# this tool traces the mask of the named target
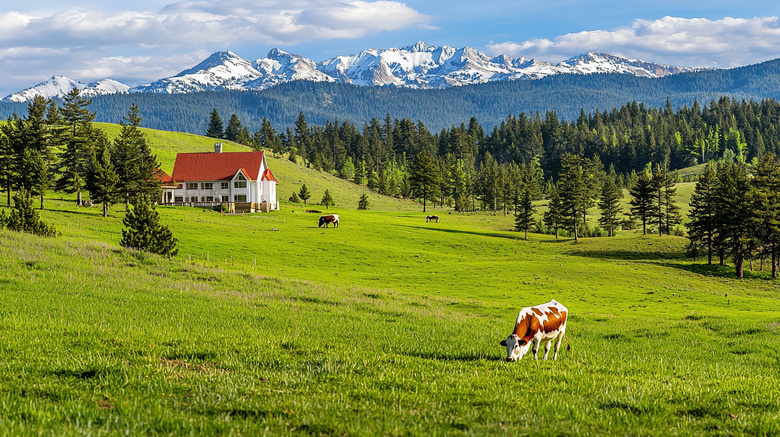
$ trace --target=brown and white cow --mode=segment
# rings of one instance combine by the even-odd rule
[[[519,313],[513,333],[509,335],[507,339],[500,342],[501,346],[505,346],[507,351],[506,362],[519,361],[528,351],[532,342],[536,342],[533,349],[534,358],[538,360],[537,352],[541,342],[545,342],[545,352],[544,359],[548,358],[549,351],[553,340],[557,340],[553,359],[557,360],[559,350],[564,337],[568,343],[568,339],[565,335],[568,310],[562,305],[554,300],[548,303],[531,307],[523,308]]]
[[[433,215],[431,216],[426,216],[426,222],[428,222],[435,221],[437,224],[439,221],[439,216],[437,215]]]
[[[330,215],[325,215],[320,217],[318,227],[322,227],[324,224],[327,229],[329,223],[330,224],[333,223],[334,227],[338,227],[339,223],[339,216],[336,214],[332,214]]]

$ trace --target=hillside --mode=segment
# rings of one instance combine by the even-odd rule
[[[50,240],[0,229],[0,399],[0,435],[154,434],[329,435],[635,435],[778,434],[779,367],[776,346],[780,340],[777,284],[764,272],[749,273],[745,280],[732,279],[732,269],[694,263],[683,255],[686,238],[621,232],[614,238],[555,239],[551,236],[511,232],[513,216],[442,211],[440,223],[427,223],[418,206],[375,196],[376,208],[360,212],[347,201],[333,209],[343,217],[339,229],[316,227],[316,215],[289,204],[270,214],[227,215],[188,207],[157,207],[162,220],[178,239],[179,254],[172,260],[120,248],[124,205],[114,205],[104,219],[99,208],[76,208],[73,196],[51,194],[41,215],[63,234]],[[562,350],[560,360],[505,362],[506,350],[498,345],[511,331],[520,308],[556,299],[570,309],[567,335],[573,351]],[[298,181],[335,190],[334,198],[356,199],[363,189],[271,155],[269,163],[284,190]],[[204,151],[213,148],[213,139],[145,130],[165,169],[172,165],[175,151]],[[679,204],[690,196],[690,184],[679,185]],[[117,126],[101,126],[112,136]],[[225,143],[226,152],[242,147]]]

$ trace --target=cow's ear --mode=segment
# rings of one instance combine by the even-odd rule
[[[518,344],[521,346],[525,345],[527,342],[527,341],[520,339],[522,340],[519,340]]]
[[[506,340],[502,340],[500,343],[500,345],[506,347]]]

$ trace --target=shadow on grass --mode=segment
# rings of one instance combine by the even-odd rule
[[[664,265],[704,276],[710,276],[736,279],[735,270],[734,266],[712,264],[714,265],[691,263],[664,263]],[[749,271],[747,262],[743,274],[743,279],[758,279],[771,280],[771,271]]]
[[[523,234],[518,232],[518,235],[506,235],[508,234],[492,231],[487,231],[483,232],[462,230],[445,228],[438,228],[421,226],[401,225],[402,226],[419,230],[440,232],[460,234],[475,235],[489,237],[503,238],[513,240],[523,240]]]
[[[486,361],[490,361],[501,360],[501,358],[497,358],[494,356],[488,356],[483,354],[471,353],[472,354],[464,353],[429,352],[411,352],[402,354],[406,356],[439,361],[459,361],[463,362]]]
[[[612,260],[642,261],[651,260],[658,260],[679,261],[684,258],[684,255],[662,251],[651,251],[639,252],[627,250],[573,250],[568,254],[576,256],[599,259]]]

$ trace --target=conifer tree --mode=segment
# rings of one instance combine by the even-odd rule
[[[238,117],[234,112],[230,118],[224,132],[224,139],[231,141],[238,142],[240,136],[243,128],[241,122]]]
[[[754,234],[770,257],[772,278],[778,278],[778,260],[780,249],[780,161],[775,154],[768,153],[762,155],[754,169],[754,177],[751,182],[753,187],[753,206],[755,213],[754,221],[751,225]]]
[[[516,205],[515,218],[515,231],[524,231],[524,239],[528,241],[528,232],[531,226],[535,224],[533,216],[536,210],[532,200],[531,192],[528,188],[523,188],[519,201]]]
[[[329,206],[334,205],[335,205],[334,201],[328,189],[326,189],[324,194],[320,202],[321,205],[326,206],[326,209],[329,209]]]
[[[690,221],[687,225],[689,237],[692,246],[696,247],[700,244],[706,248],[708,261],[708,265],[711,265],[717,227],[715,205],[716,202],[715,195],[716,186],[717,182],[715,170],[712,165],[707,165],[699,177],[690,200],[690,209],[688,214]]]
[[[563,225],[565,228],[571,230],[576,243],[579,238],[578,227],[589,205],[592,201],[591,194],[591,190],[587,178],[587,172],[591,164],[590,160],[581,156],[573,154],[566,154],[561,157],[561,169],[560,180],[558,186],[558,194],[560,198],[563,214],[565,218]]]
[[[417,155],[412,163],[410,174],[410,184],[412,193],[414,197],[423,201],[423,212],[426,212],[427,202],[428,199],[434,199],[438,196],[439,182],[439,174],[438,167],[435,163],[431,154],[426,149]]]
[[[87,108],[93,100],[84,98],[78,88],[74,88],[65,97],[59,114],[64,125],[61,137],[64,143],[59,158],[59,165],[57,171],[58,177],[56,185],[57,190],[77,194],[77,205],[82,206],[82,190],[85,186],[86,174],[90,164],[91,157],[97,144],[108,140],[103,131],[94,128],[92,123],[96,115],[95,111],[91,113]]]
[[[126,227],[122,231],[122,239],[120,244],[125,247],[157,254],[170,258],[177,254],[177,241],[168,227],[159,223],[159,216],[146,194],[142,193],[134,197],[131,207],[126,213],[123,223]]]
[[[124,194],[126,210],[129,206],[129,201],[138,194],[144,194],[150,199],[161,199],[161,184],[157,177],[159,166],[156,155],[152,154],[144,133],[140,128],[141,119],[138,108],[135,104],[132,104],[127,114],[120,123],[121,131],[114,141],[114,145],[111,155],[112,163],[119,178],[118,190]]]
[[[365,210],[369,209],[370,204],[369,199],[367,193],[363,192],[361,195],[359,200],[357,209],[360,210]]]
[[[306,184],[303,184],[299,192],[298,193],[298,197],[306,204],[308,199],[311,197],[311,194],[306,186]]]
[[[113,203],[118,195],[117,188],[119,184],[119,177],[116,172],[110,158],[110,145],[106,143],[100,146],[95,152],[91,160],[90,170],[87,174],[86,186],[90,194],[91,199],[102,204],[102,209],[103,217],[107,217],[108,208],[109,204]]]
[[[629,192],[632,197],[630,202],[631,208],[630,207],[631,214],[635,219],[639,219],[642,223],[643,235],[647,235],[647,223],[651,221],[654,216],[653,191],[652,181],[649,175],[643,171],[639,176],[636,182]]]
[[[33,203],[29,193],[23,186],[14,196],[14,207],[4,225],[10,230],[30,233],[41,236],[52,237],[59,235],[54,227],[42,221],[38,213],[33,207]]]
[[[205,136],[220,139],[224,138],[224,126],[223,121],[221,117],[216,108],[214,108],[209,118],[209,122]]]
[[[548,204],[548,209],[543,216],[544,222],[548,228],[553,228],[556,240],[558,239],[558,231],[560,227],[562,227],[564,216],[563,206],[556,186],[552,186],[548,194],[549,201]]]
[[[291,196],[290,196],[288,200],[291,202],[298,203],[302,202],[301,201],[296,192],[293,192]]]
[[[599,224],[608,231],[609,238],[614,236],[614,231],[619,225],[621,220],[619,216],[621,212],[620,201],[623,197],[623,191],[615,184],[615,175],[610,173],[605,180],[601,191],[600,200],[598,206],[601,212],[601,216],[599,219]]]
[[[722,240],[725,248],[734,259],[735,267],[735,274],[737,278],[742,278],[744,273],[744,261],[749,256],[752,246],[750,225],[755,219],[753,205],[749,198],[750,192],[750,184],[745,166],[731,161],[724,161],[719,165],[716,190],[715,205],[717,213],[717,224],[719,231],[719,236]]]

